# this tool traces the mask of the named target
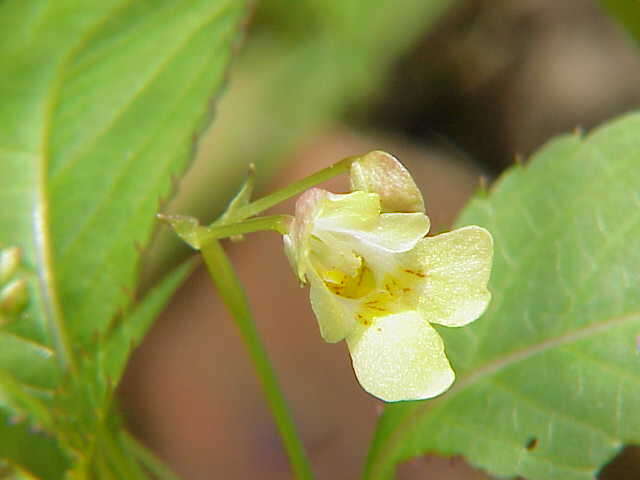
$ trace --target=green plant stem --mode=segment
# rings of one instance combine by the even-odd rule
[[[212,279],[219,291],[224,302],[231,312],[249,352],[261,382],[269,405],[296,477],[300,480],[309,480],[313,478],[313,474],[284,397],[279,386],[275,372],[271,365],[254,323],[243,288],[235,272],[218,239],[264,230],[273,230],[283,234],[287,232],[289,217],[285,215],[279,215],[251,218],[291,197],[295,196],[316,185],[348,171],[358,156],[346,158],[330,166],[275,192],[234,210],[232,219],[228,219],[224,215],[208,227],[198,227],[196,221],[187,217],[160,216],[164,220],[169,222],[180,237],[195,248],[200,249]],[[150,470],[153,465],[145,464]],[[129,445],[134,452],[135,445]]]
[[[314,478],[301,441],[298,435],[292,418],[265,349],[262,343],[251,314],[246,296],[241,283],[234,270],[232,265],[220,243],[216,240],[212,240],[202,247],[202,253],[211,277],[228,309],[232,314],[236,324],[247,347],[262,384],[267,401],[273,415],[285,448],[290,460],[293,472],[298,480],[309,480]]]
[[[353,156],[341,160],[328,167],[272,193],[237,209],[234,213],[234,217],[240,219],[245,219],[257,215],[271,207],[276,205],[287,199],[299,194],[316,185],[348,171],[352,163],[360,157],[358,156]]]
[[[105,428],[103,431],[103,438],[99,442],[100,450],[100,454],[105,456],[107,464],[111,465],[113,469],[117,474],[117,478],[123,478],[134,480],[146,480],[146,477],[134,459],[127,455],[121,444],[116,438],[116,433]]]
[[[156,456],[153,452],[132,435],[128,432],[124,431],[121,434],[121,438],[122,444],[126,447],[127,451],[131,452],[146,468],[160,480],[181,480],[172,470],[159,459]]]
[[[198,236],[199,241],[202,245],[211,240],[226,238],[253,232],[271,230],[283,234],[287,233],[288,229],[288,224],[291,218],[289,215],[273,215],[271,216],[263,216],[249,219],[226,225],[214,225],[206,228]]]

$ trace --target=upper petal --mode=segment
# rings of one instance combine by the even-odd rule
[[[333,225],[331,229],[326,228],[324,223],[320,222],[314,233],[328,244],[337,244],[350,243],[352,248],[358,251],[362,250],[361,245],[367,251],[378,249],[387,252],[405,252],[414,248],[419,241],[425,237],[429,230],[430,224],[429,218],[422,213],[391,213],[380,215],[377,219],[376,223],[365,229],[352,228],[348,225]]]
[[[422,213],[389,213],[380,215],[378,225],[372,231],[353,232],[356,237],[369,244],[390,252],[401,252],[413,249],[418,242],[425,237],[429,230],[430,226],[430,222],[428,217]]]
[[[374,193],[369,193],[362,191],[356,191],[346,194],[334,194],[327,191],[325,197],[319,205],[320,209],[313,230],[345,231],[346,230],[351,231],[364,230],[374,228],[378,221],[380,214],[380,201],[379,196]]]
[[[445,355],[443,343],[435,329],[416,311],[408,311],[400,313],[374,318],[371,326],[365,327],[359,325],[347,339],[355,373],[362,387],[371,394],[385,401],[416,400],[430,398],[440,394],[447,390],[453,382],[455,376]]]
[[[398,160],[388,153],[381,151],[372,151],[352,163],[351,170],[351,182],[352,190],[359,190],[379,194],[383,212],[403,212],[408,213],[425,211],[424,202],[421,193],[410,174]]]
[[[409,255],[415,256],[415,261],[421,264],[425,277],[421,285],[418,303],[418,309],[429,322],[450,326],[463,326],[477,319],[485,310],[492,296],[487,288],[491,270],[493,249],[493,241],[490,233],[481,227],[469,226],[436,236],[423,239]]]

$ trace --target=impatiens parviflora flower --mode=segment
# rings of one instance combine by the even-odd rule
[[[284,239],[286,253],[301,282],[309,284],[311,304],[318,321],[322,337],[328,342],[346,340],[356,375],[363,389],[385,401],[426,399],[439,395],[451,386],[455,376],[446,356],[442,339],[431,324],[458,327],[472,322],[484,312],[490,300],[487,284],[490,275],[493,247],[491,234],[478,226],[466,227],[432,237],[426,237],[430,224],[420,192],[406,169],[391,155],[375,150],[352,163],[351,172],[352,193],[336,194],[317,188],[306,191],[297,201],[296,214]]]

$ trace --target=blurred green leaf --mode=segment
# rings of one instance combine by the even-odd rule
[[[516,167],[503,177],[488,197],[475,199],[463,213],[459,225],[478,224],[491,231],[495,240],[495,262],[490,287],[494,297],[487,313],[471,326],[460,329],[440,329],[449,357],[459,378],[450,391],[435,400],[388,405],[380,422],[368,460],[367,475],[369,479],[391,478],[396,462],[427,452],[465,455],[470,462],[496,475],[539,479],[592,480],[600,468],[626,443],[640,443],[640,416],[636,413],[640,392],[640,357],[636,343],[640,328],[640,251],[636,242],[640,234],[640,114],[634,114],[612,122],[584,139],[574,135],[560,137],[538,152],[527,167]]]
[[[636,41],[640,41],[640,1],[636,0],[599,0],[602,5],[617,21],[623,25],[625,29],[629,32]]]
[[[2,474],[2,461],[8,462],[7,469],[14,465],[19,465],[35,477],[24,476],[15,478],[43,478],[60,479],[68,466],[69,461],[58,447],[56,440],[52,437],[26,422],[23,417],[15,417],[0,410],[0,478],[5,478]]]
[[[19,247],[22,253],[21,273],[28,281],[28,308],[0,330],[0,368],[6,381],[0,381],[0,400],[24,410],[26,395],[35,395],[47,404],[63,407],[67,401],[58,403],[59,396],[73,396],[78,385],[72,380],[83,365],[95,355],[107,328],[117,318],[133,326],[118,329],[119,346],[104,366],[111,378],[119,376],[131,342],[135,341],[178,281],[166,283],[151,301],[134,308],[139,250],[148,242],[160,202],[172,193],[172,180],[183,172],[192,154],[195,137],[209,119],[208,100],[220,89],[246,3],[236,0],[167,0],[132,2],[109,0],[88,3],[78,0],[8,0],[0,3],[0,28],[4,34],[0,47],[0,61],[3,73],[0,79],[0,218],[0,246]],[[62,431],[66,417],[74,434],[88,427],[75,421],[83,412],[60,412],[55,416]]]

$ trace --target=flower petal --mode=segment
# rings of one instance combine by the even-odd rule
[[[379,223],[369,230],[357,230],[343,229],[325,230],[317,229],[313,233],[326,244],[341,249],[350,249],[368,256],[374,256],[378,253],[396,253],[407,252],[413,249],[419,241],[423,239],[428,232],[430,224],[428,217],[420,213],[413,214],[384,214],[379,217]]]
[[[430,226],[430,222],[428,217],[422,213],[390,213],[379,216],[379,222],[374,229],[367,231],[359,231],[349,232],[356,238],[372,246],[391,252],[403,252],[413,249],[418,242],[425,237],[429,230]]]
[[[374,228],[378,221],[380,214],[380,200],[377,194],[360,191],[356,191],[348,194],[335,194],[327,192],[324,200],[319,204],[320,212],[315,223],[314,230],[343,231],[355,231]]]
[[[287,257],[292,267],[296,273],[300,281],[304,283],[306,279],[306,271],[308,267],[309,239],[315,223],[316,219],[321,212],[321,207],[329,193],[325,190],[317,188],[313,188],[308,190],[300,196],[296,202],[294,219],[289,226],[289,233],[283,236],[285,251]]]
[[[404,252],[412,249],[428,232],[430,225],[429,218],[422,213],[394,213],[380,214],[380,200],[377,194],[356,191],[349,194],[339,195],[328,193],[320,208],[321,212],[317,217],[312,233],[329,245],[335,245],[342,244],[344,249],[350,242],[353,249],[358,250],[357,243],[361,242],[371,247],[384,250],[388,252]]]
[[[385,401],[416,400],[434,397],[446,391],[453,382],[455,376],[445,355],[443,343],[435,329],[416,311],[407,311],[401,313],[374,318],[371,326],[358,328],[347,339],[355,373],[362,387],[371,394]]]
[[[477,319],[485,310],[492,296],[487,288],[492,263],[493,241],[490,233],[481,227],[469,226],[436,236],[423,239],[409,255],[416,256],[416,262],[420,262],[425,278],[420,290],[418,309],[429,322],[449,326],[463,326]]]
[[[351,170],[351,182],[352,190],[358,190],[376,193],[380,196],[382,212],[400,212],[409,213],[425,211],[422,195],[408,171],[397,159],[388,153],[381,151],[372,151],[352,163]]]
[[[285,252],[293,268],[296,272],[301,282],[305,282],[307,272],[310,266],[309,256],[313,234],[323,239],[327,245],[333,246],[331,239],[327,242],[322,236],[322,232],[333,231],[358,231],[374,229],[379,222],[380,212],[380,205],[378,195],[359,191],[348,194],[334,194],[318,188],[312,188],[299,197],[296,203],[296,214],[289,227],[289,233],[284,236]],[[348,245],[343,245],[344,254],[352,255]]]
[[[356,325],[354,310],[354,301],[349,299],[342,298],[330,291],[319,276],[313,269],[309,269],[307,275],[310,285],[310,301],[319,326],[321,335],[326,342],[333,343],[339,342],[352,332]]]
[[[362,264],[362,259],[354,253],[347,242],[333,241],[332,237],[327,235],[328,243],[323,236],[323,240],[313,235],[309,240],[309,268],[313,268],[320,277],[324,271],[337,270],[348,276],[353,276],[357,273]]]

